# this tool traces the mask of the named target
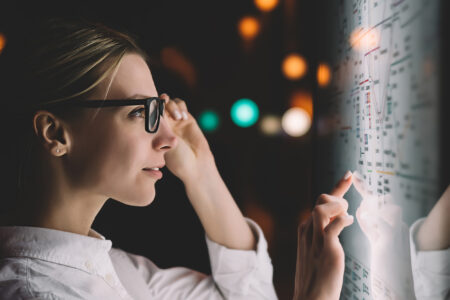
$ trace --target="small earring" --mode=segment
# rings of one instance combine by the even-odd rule
[[[56,153],[57,151],[59,154],[60,150],[61,149],[56,149]]]

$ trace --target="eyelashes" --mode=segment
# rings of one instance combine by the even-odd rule
[[[145,118],[145,108],[143,107],[141,108],[139,108],[130,113],[130,115],[135,116],[136,116],[140,117]],[[140,113],[139,114],[139,115],[136,114]]]

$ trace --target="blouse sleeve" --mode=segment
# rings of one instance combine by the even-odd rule
[[[184,299],[206,300],[231,299],[236,300],[277,299],[272,280],[273,269],[267,250],[267,243],[260,227],[252,220],[246,219],[256,237],[257,243],[256,250],[244,250],[230,249],[211,240],[205,234],[211,265],[212,275],[208,275],[183,267],[175,267],[164,269],[158,267],[146,257],[133,254],[114,248],[111,252],[111,256],[118,275],[123,284],[134,299],[146,299],[145,294],[154,299]]]
[[[416,238],[416,232],[426,218],[422,218],[415,221],[410,228],[410,241],[411,261],[414,284],[415,295],[418,300],[427,299],[449,299],[450,295],[450,248],[438,251],[421,251],[417,249]]]
[[[246,220],[253,232],[257,241],[256,250],[244,250],[230,249],[224,246],[214,242],[205,234],[210,260],[212,272],[212,276],[219,289],[226,299],[277,299],[272,280],[273,272],[273,267],[267,249],[267,244],[262,231],[258,224],[250,219],[246,218]]]

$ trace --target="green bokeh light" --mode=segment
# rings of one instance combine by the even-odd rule
[[[202,130],[206,132],[210,132],[214,131],[218,128],[219,124],[219,116],[215,111],[211,110],[205,110],[200,114],[199,119],[199,124]]]
[[[234,103],[231,109],[231,117],[234,123],[238,126],[243,127],[247,127],[251,126],[257,122],[259,115],[259,110],[257,104],[250,99],[244,98],[240,99]]]

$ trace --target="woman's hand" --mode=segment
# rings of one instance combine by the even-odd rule
[[[177,146],[166,153],[165,156],[166,165],[170,171],[184,182],[188,180],[195,180],[200,176],[201,171],[215,166],[214,159],[207,141],[196,121],[194,117],[190,114],[184,101],[178,98],[172,99],[166,94],[159,96],[166,101],[166,110],[165,119],[171,127],[171,128],[178,138]]]
[[[344,269],[345,265],[344,260],[345,257],[343,249],[338,237],[343,228],[353,223],[353,217],[347,215],[348,204],[346,200],[342,198],[352,184],[351,174],[349,171],[339,182],[330,194],[323,194],[318,198],[317,203],[311,215],[308,220],[299,226],[297,260],[295,283],[294,300],[306,299],[310,300],[325,299],[330,300],[335,299],[339,299],[340,292],[342,287]]]

